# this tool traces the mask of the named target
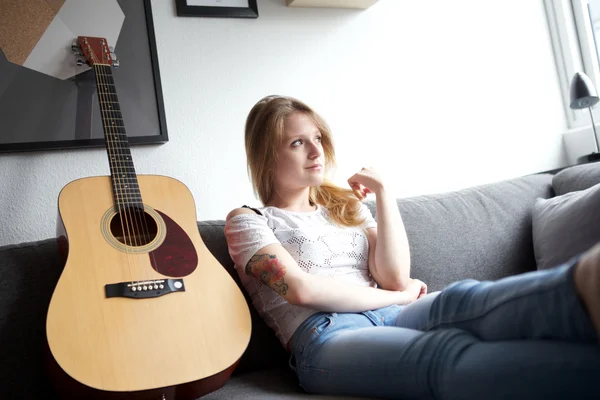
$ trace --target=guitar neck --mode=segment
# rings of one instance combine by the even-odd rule
[[[102,121],[105,137],[115,201],[119,210],[132,206],[142,206],[142,200],[137,178],[121,111],[110,65],[100,64],[94,64],[94,68]]]

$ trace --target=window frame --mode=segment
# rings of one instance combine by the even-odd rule
[[[544,2],[555,59],[560,90],[562,95],[566,118],[569,131],[580,130],[591,127],[591,121],[588,110],[574,110],[570,108],[570,83],[575,73],[581,71],[590,77],[597,90],[599,90],[600,74],[599,64],[595,41],[589,16],[588,0],[544,0]],[[600,107],[594,107],[592,110],[596,121],[600,121]]]

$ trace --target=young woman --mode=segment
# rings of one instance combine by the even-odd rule
[[[439,292],[428,294],[426,284],[410,277],[410,252],[404,227],[395,199],[377,173],[366,167],[348,179],[349,189],[337,187],[325,179],[324,172],[336,162],[331,133],[323,119],[300,100],[281,96],[267,96],[251,109],[246,122],[245,143],[249,171],[255,191],[264,206],[258,209],[237,208],[227,215],[225,232],[233,261],[254,306],[290,354],[290,364],[305,391],[314,393],[407,399],[511,399],[600,398],[600,342],[600,244],[562,266],[506,278],[495,282],[459,281]],[[376,223],[362,201],[369,192],[375,195],[378,219]]]

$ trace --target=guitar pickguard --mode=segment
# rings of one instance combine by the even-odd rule
[[[187,234],[178,224],[165,214],[157,210],[155,210],[162,218],[166,226],[166,235],[161,245],[157,248],[149,253],[150,260],[153,268],[160,274],[171,277],[184,277],[190,275],[196,268],[198,264],[198,259],[197,252],[191,240]]]

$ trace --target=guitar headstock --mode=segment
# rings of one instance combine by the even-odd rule
[[[119,63],[116,59],[116,55],[112,52],[112,48],[109,47],[105,38],[83,36],[79,36],[77,40],[73,43],[72,48],[74,54],[78,57],[77,64],[82,65],[85,61],[89,66],[100,65],[104,65],[118,67]]]

